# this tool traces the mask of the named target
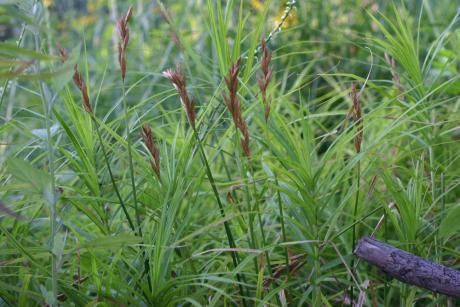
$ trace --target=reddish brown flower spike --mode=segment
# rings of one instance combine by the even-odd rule
[[[118,59],[121,70],[122,80],[125,81],[126,69],[127,66],[126,61],[126,51],[129,40],[129,32],[128,23],[132,15],[132,7],[130,7],[126,13],[126,14],[121,17],[117,20],[116,25],[120,38],[118,45]]]
[[[354,139],[354,143],[356,152],[359,153],[361,152],[361,148],[363,136],[363,122],[361,105],[360,100],[360,96],[357,92],[355,83],[352,83],[351,94],[352,101],[353,105],[353,111],[354,119],[356,123],[357,127],[357,132]]]
[[[241,108],[240,102],[237,96],[238,88],[238,75],[240,70],[241,60],[242,59],[238,59],[230,68],[228,74],[225,78],[225,82],[227,86],[229,92],[229,96],[224,96],[224,100],[229,110],[232,115],[234,123],[238,128],[240,125],[240,116],[239,112]]]
[[[155,143],[155,139],[152,132],[151,128],[146,123],[142,128],[141,134],[145,144],[151,156],[151,161],[150,161],[152,169],[153,169],[159,179],[160,179],[160,153]]]
[[[190,98],[187,91],[186,84],[186,80],[184,75],[181,70],[179,65],[177,65],[176,70],[168,69],[162,73],[164,77],[171,81],[171,82],[178,93],[183,107],[185,111],[190,124],[191,124],[194,129],[195,127],[196,116],[195,111],[195,104]]]
[[[91,113],[93,112],[92,109],[89,98],[85,81],[82,76],[81,73],[79,73],[77,64],[74,67],[74,71],[73,80],[76,85],[79,89],[81,93],[83,102],[83,105],[86,112]]]
[[[273,70],[270,65],[272,54],[268,49],[266,45],[265,39],[262,39],[261,42],[262,51],[261,66],[262,74],[258,76],[258,83],[262,98],[265,107],[264,116],[267,122],[269,115],[270,111],[271,97],[267,97],[267,89],[270,82]]]
[[[230,68],[225,80],[229,93],[228,96],[224,96],[224,100],[228,109],[232,115],[233,120],[235,125],[240,131],[242,135],[241,143],[243,151],[243,153],[246,157],[250,157],[249,138],[249,132],[247,124],[245,120],[243,119],[241,111],[241,104],[237,96],[238,92],[238,76],[240,69],[241,63],[241,59],[238,59]]]

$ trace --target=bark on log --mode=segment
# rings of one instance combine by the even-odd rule
[[[460,271],[453,269],[431,262],[407,252],[368,237],[364,237],[359,242],[354,252],[358,257],[373,265],[381,269],[384,273],[405,283],[423,288],[450,296],[460,298]]]

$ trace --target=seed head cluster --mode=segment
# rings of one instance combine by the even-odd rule
[[[130,18],[132,14],[132,7],[130,7],[126,13],[126,14],[121,17],[117,20],[116,25],[120,38],[118,45],[118,59],[121,70],[122,80],[125,81],[126,69],[127,66],[126,61],[126,53],[127,47],[129,40],[129,32],[128,23]]]
[[[354,120],[357,124],[357,132],[354,139],[354,144],[356,152],[359,153],[361,152],[361,148],[363,137],[363,122],[361,104],[360,100],[360,96],[357,92],[355,83],[352,83],[351,94],[351,95],[353,106],[352,105],[353,110],[353,114]]]
[[[160,152],[155,143],[155,138],[149,125],[146,124],[142,126],[141,135],[148,150],[151,156],[151,161],[150,161],[152,169],[156,174],[159,179],[160,177]]]
[[[196,115],[195,112],[195,104],[190,98],[187,91],[185,75],[183,73],[179,65],[177,65],[175,70],[169,69],[163,72],[163,76],[169,80],[170,80],[172,84],[178,93],[183,107],[187,116],[189,122],[192,127],[195,128]]]
[[[73,81],[79,89],[81,93],[84,108],[87,113],[92,113],[93,111],[90,102],[87,89],[86,83],[81,74],[78,70],[78,66],[76,64],[74,67]]]
[[[242,144],[243,152],[246,157],[250,157],[249,138],[249,132],[248,127],[246,122],[242,116],[241,108],[241,104],[238,95],[238,75],[240,71],[241,65],[241,60],[240,58],[231,65],[227,75],[225,78],[225,82],[227,86],[228,92],[228,96],[224,94],[224,100],[226,105],[228,109],[232,115],[233,121],[235,125],[240,131],[242,135],[241,144]]]
[[[272,67],[270,65],[272,54],[268,49],[264,37],[261,41],[262,54],[261,61],[261,67],[262,73],[258,77],[258,83],[264,105],[265,106],[264,113],[265,121],[267,121],[270,113],[270,109],[272,97],[267,96],[267,89],[270,82],[273,71]]]

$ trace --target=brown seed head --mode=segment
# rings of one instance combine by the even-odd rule
[[[361,148],[363,136],[363,122],[361,104],[360,100],[360,96],[357,92],[355,83],[352,83],[351,94],[352,101],[353,105],[353,114],[357,127],[357,132],[355,136],[354,141],[355,149],[357,153],[361,152]]]
[[[242,146],[243,152],[246,157],[248,157],[251,155],[249,145],[249,140],[250,140],[248,127],[246,121],[242,119],[240,130],[242,134],[241,144]]]
[[[267,89],[270,82],[273,71],[272,67],[270,65],[272,54],[268,49],[264,38],[262,38],[261,43],[262,50],[261,67],[262,73],[258,77],[258,83],[265,109],[264,115],[267,122],[269,116],[270,110],[270,106],[272,98],[267,96]]]
[[[81,93],[82,97],[83,103],[84,108],[87,113],[93,113],[89,98],[85,81],[82,76],[80,72],[78,71],[78,67],[76,64],[74,67],[74,71],[73,80],[76,85],[79,89]]]
[[[168,69],[162,73],[164,77],[171,81],[171,82],[178,93],[183,107],[185,111],[190,124],[195,128],[195,122],[196,118],[195,109],[195,104],[190,98],[187,91],[185,75],[182,72],[179,65],[177,65],[176,70]]]
[[[118,45],[118,59],[121,70],[122,80],[125,81],[126,69],[127,65],[126,64],[126,51],[129,40],[129,31],[128,24],[129,20],[132,15],[132,7],[130,7],[126,13],[126,14],[121,17],[117,20],[116,25],[120,38]]]
[[[141,134],[145,144],[151,156],[151,161],[150,161],[152,169],[153,169],[159,179],[160,179],[160,153],[155,143],[155,138],[153,135],[151,128],[146,123],[142,128]]]
[[[227,107],[232,115],[233,120],[235,125],[240,131],[242,135],[241,143],[242,145],[244,155],[248,157],[250,156],[249,141],[249,132],[247,124],[245,120],[243,119],[241,109],[241,104],[238,98],[238,75],[240,70],[241,64],[241,59],[239,58],[236,62],[231,65],[228,73],[225,78],[225,82],[227,86],[228,90],[228,96],[224,96],[224,100]]]
[[[241,106],[240,102],[237,96],[238,90],[238,75],[240,70],[241,60],[242,59],[238,59],[235,63],[233,63],[229,69],[228,75],[225,78],[225,82],[227,86],[229,92],[228,96],[224,95],[224,100],[228,109],[232,115],[233,120],[236,126],[240,127],[241,116],[240,112]]]

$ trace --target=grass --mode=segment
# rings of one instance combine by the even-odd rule
[[[26,0],[0,5],[4,20],[18,29],[8,41],[0,43],[1,124],[0,131],[0,306],[72,305],[197,306],[328,306],[362,304],[368,306],[455,305],[456,300],[392,280],[353,256],[353,248],[361,236],[371,236],[426,258],[458,269],[459,157],[460,82],[459,78],[460,16],[454,1],[395,2],[377,1],[252,1],[96,1],[81,11],[78,7],[63,9],[65,2]]]

